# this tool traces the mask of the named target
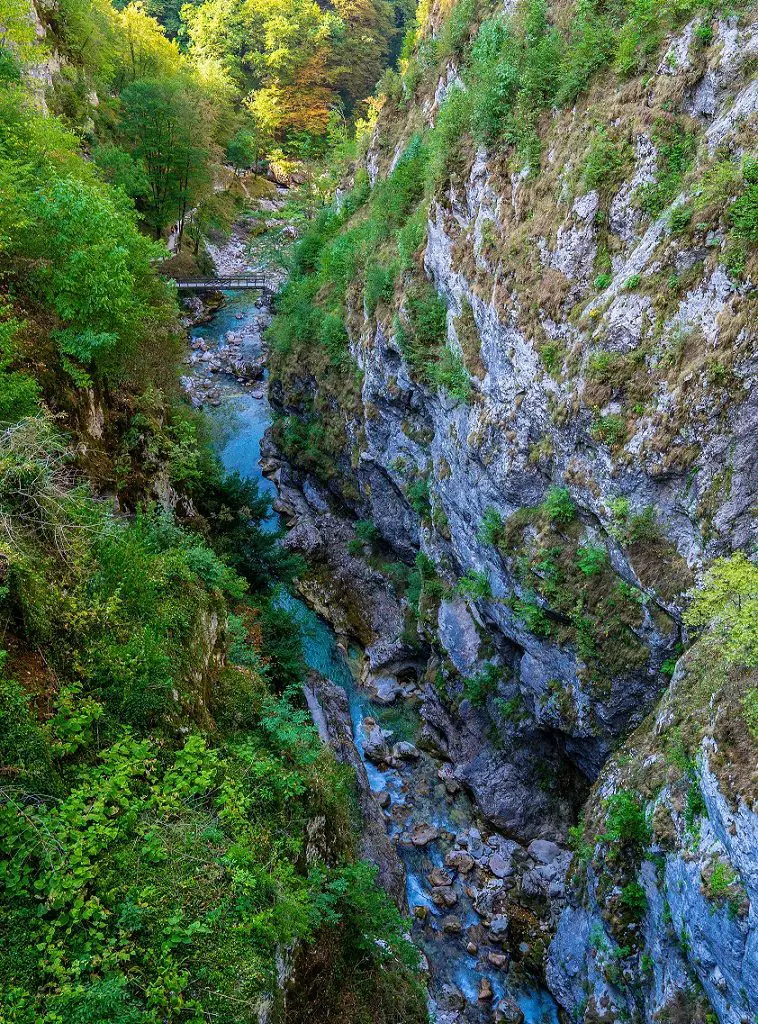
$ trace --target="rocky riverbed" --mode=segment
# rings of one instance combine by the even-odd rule
[[[217,322],[199,329],[191,335],[189,352],[184,361],[190,370],[182,378],[182,383],[194,407],[201,408],[207,404],[216,407],[220,406],[223,376],[234,378],[235,383],[249,389],[254,400],[261,400],[265,393],[264,379],[266,356],[263,334],[270,318],[264,300],[258,297],[250,308],[233,312],[234,326],[219,335]],[[229,320],[229,312],[224,319]]]

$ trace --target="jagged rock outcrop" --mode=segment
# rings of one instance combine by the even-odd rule
[[[758,744],[739,723],[743,686],[756,680],[735,675],[727,684],[719,673],[709,673],[705,653],[697,649],[678,665],[670,690],[657,710],[606,767],[586,807],[588,822],[595,827],[605,822],[609,804],[637,791],[648,799],[649,831],[631,846],[629,831],[595,840],[590,827],[587,846],[575,866],[570,907],[563,912],[549,953],[548,982],[558,1001],[572,1014],[589,1005],[606,1020],[643,1012],[647,1019],[686,1009],[690,1020],[709,1019],[704,1015],[711,1006],[720,1020],[735,1024],[751,1019],[757,1004],[758,929],[756,875],[758,868]]]
[[[371,790],[365,767],[355,746],[347,696],[342,688],[312,672],[304,690],[309,709],[322,741],[333,750],[338,761],[348,765],[355,771],[362,828],[357,846],[358,856],[378,866],[378,881],[402,910],[406,910],[405,872],[387,832],[383,814],[376,796]]]

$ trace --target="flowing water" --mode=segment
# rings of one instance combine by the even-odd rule
[[[366,768],[372,790],[390,795],[386,821],[407,871],[407,903],[414,916],[413,936],[429,962],[431,1017],[440,1024],[462,1021],[482,1023],[493,1021],[494,1008],[503,994],[510,994],[523,1012],[526,1024],[558,1024],[555,1004],[547,993],[524,984],[513,988],[513,972],[506,975],[496,960],[502,950],[491,938],[473,907],[476,894],[463,875],[453,877],[446,893],[452,905],[436,905],[427,876],[434,868],[443,869],[445,855],[454,848],[470,851],[474,857],[497,852],[499,837],[490,835],[477,820],[475,810],[463,792],[449,793],[439,775],[440,763],[423,751],[413,760],[399,762],[397,767],[380,768],[365,757],[363,722],[370,716],[392,735],[390,741],[413,741],[420,721],[412,699],[390,707],[375,705],[359,684],[360,650],[345,651],[330,627],[297,598],[288,596],[285,602],[301,627],[307,665],[344,688],[348,696],[356,745]],[[196,353],[189,380],[205,392],[212,385],[213,403],[207,407],[217,451],[225,468],[258,481],[260,490],[275,496],[275,486],[261,473],[260,442],[271,421],[271,411],[264,389],[248,387],[223,372],[212,374]],[[261,355],[261,331],[268,317],[251,292],[228,294],[224,305],[209,323],[192,331],[192,337],[202,339],[211,348],[225,348],[229,331],[238,336],[238,350],[251,359]],[[436,838],[424,845],[415,845],[410,839],[415,825],[433,828]],[[479,999],[483,977],[490,980],[492,998]],[[273,514],[269,526],[279,525]]]

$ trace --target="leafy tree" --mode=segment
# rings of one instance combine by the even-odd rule
[[[136,82],[122,92],[123,117],[120,128],[133,156],[143,167],[148,182],[147,194],[140,204],[144,218],[158,239],[164,228],[178,218],[182,226],[185,215],[209,183],[210,172],[208,164],[212,148],[212,123],[205,99],[200,89],[187,77],[172,79],[151,79]]]
[[[177,45],[167,39],[159,24],[148,14],[141,0],[135,0],[116,15],[117,41],[117,67],[112,85],[118,91],[131,82],[149,78],[170,78],[179,72],[179,51]]]
[[[221,477],[213,476],[206,479],[194,496],[199,508],[213,526],[214,546],[236,571],[247,580],[254,592],[261,593],[278,583],[290,583],[302,569],[301,559],[279,546],[280,530],[270,527],[271,505],[269,496],[260,492],[257,481],[241,478],[237,473]]]
[[[237,173],[244,168],[257,168],[261,153],[261,136],[256,130],[248,128],[240,128],[226,145],[226,157]]]
[[[335,85],[347,109],[351,110],[356,102],[370,95],[386,64],[396,32],[396,15],[391,4],[385,0],[333,0],[334,9],[342,21],[344,28],[334,45],[334,57],[337,67]]]
[[[31,275],[41,296],[57,314],[62,325],[56,335],[61,351],[86,364],[116,346],[118,342],[135,338],[148,314],[145,301],[151,289],[153,261],[162,255],[163,250],[149,242],[138,230],[134,213],[126,197],[95,183],[66,178],[53,179],[33,192],[28,199],[29,227],[23,238],[17,239],[17,246],[34,261]]]
[[[371,93],[387,61],[400,22],[407,16],[403,3],[386,0],[335,0],[329,5],[307,0],[207,0],[199,5],[187,4],[180,10],[193,63],[212,62],[221,67],[245,97],[245,103],[263,137],[302,157],[310,147],[322,148],[332,112],[340,105],[350,114],[358,103]]]
[[[732,556],[717,559],[707,572],[700,588],[691,592],[692,602],[684,617],[687,625],[704,631],[704,638],[709,647],[729,664],[741,665],[750,668],[758,667],[758,567],[741,551]]]
[[[134,199],[143,197],[148,193],[149,183],[142,164],[136,161],[131,153],[112,143],[105,144],[93,147],[92,158],[101,170],[104,180],[111,184],[124,190],[127,195]]]

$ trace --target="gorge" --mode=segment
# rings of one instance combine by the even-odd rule
[[[758,21],[753,3],[715,0],[441,0],[314,3],[306,0],[149,7],[66,2],[29,10],[0,0],[0,522],[0,647],[0,880],[6,952],[0,956],[0,1018],[19,1024],[246,1021],[256,1024],[613,1024],[752,1024],[758,1017],[758,429],[755,277],[758,272]],[[170,282],[265,271],[278,293],[177,294]]]

